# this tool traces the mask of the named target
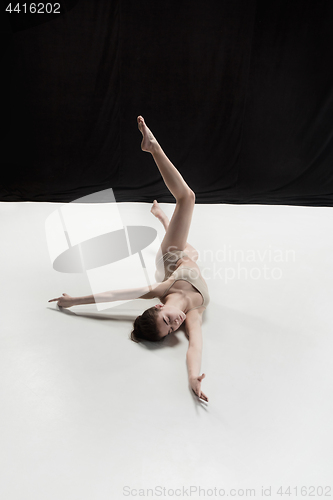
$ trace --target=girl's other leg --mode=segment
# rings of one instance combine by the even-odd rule
[[[167,231],[169,224],[169,219],[158,203],[155,199],[151,208],[151,212],[155,217],[159,219],[162,224],[163,224],[165,231]]]
[[[165,229],[165,231],[167,231],[169,224],[169,219],[163,210],[158,203],[157,200],[154,200],[151,210],[151,213],[157,218],[158,218],[163,225]],[[195,262],[198,260],[198,253],[196,249],[191,245],[187,242],[184,250],[187,255]]]

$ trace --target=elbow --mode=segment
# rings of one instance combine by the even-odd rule
[[[201,353],[202,349],[202,343],[198,342],[190,342],[189,345],[187,353],[188,351],[192,352]]]

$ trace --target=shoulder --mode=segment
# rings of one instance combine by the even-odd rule
[[[202,324],[202,317],[204,310],[205,312],[205,307],[203,306],[199,307],[201,308],[197,308],[190,311],[186,314],[185,325],[190,325],[194,323],[198,323]]]
[[[191,334],[191,332],[199,327],[201,327],[202,323],[202,316],[205,309],[204,307],[201,307],[190,311],[186,314],[185,325],[185,334],[188,339]]]
[[[160,299],[165,294],[167,290],[173,282],[175,277],[172,276],[163,282],[157,282],[150,286],[150,291],[139,297],[141,299],[149,299],[158,298]]]

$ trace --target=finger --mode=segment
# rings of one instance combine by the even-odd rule
[[[201,392],[199,396],[198,396],[200,400],[206,401],[207,403],[208,399],[202,392]]]
[[[201,392],[201,398],[202,398],[206,401],[208,402],[208,398],[205,394]]]
[[[60,300],[57,298],[55,298],[48,301],[49,302]]]
[[[192,389],[195,395],[200,399],[201,397],[200,393],[201,394],[202,394],[199,390],[195,391],[196,390]]]

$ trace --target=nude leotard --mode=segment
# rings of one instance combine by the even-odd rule
[[[193,267],[180,266],[174,270],[179,259],[183,257],[188,257],[184,251],[174,250],[163,255],[160,260],[160,264],[163,259],[165,274],[163,281],[167,280],[172,274],[175,278],[172,284],[171,284],[163,295],[163,298],[176,281],[180,280],[184,280],[188,282],[199,291],[203,298],[203,301],[201,305],[191,308],[188,312],[193,309],[203,307],[207,307],[210,301],[210,298],[207,285],[197,268]]]

